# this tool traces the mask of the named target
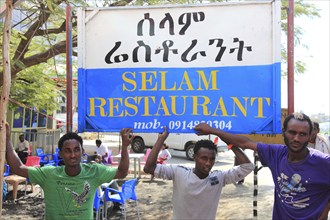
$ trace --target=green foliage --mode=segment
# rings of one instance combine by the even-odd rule
[[[51,78],[47,74],[47,69],[49,69],[51,65],[47,64],[40,64],[27,69],[18,73],[16,79],[12,83],[11,89],[11,93],[10,97],[15,100],[19,102],[28,106],[36,107],[37,110],[47,110],[47,114],[52,114],[52,111],[58,109],[58,105],[57,101],[58,97],[63,95],[57,88],[56,82]],[[17,106],[13,103],[9,106],[12,108]]]
[[[318,17],[320,17],[319,12],[320,10],[315,7],[310,0],[307,4],[307,0],[295,0],[294,3],[294,17],[308,16],[311,19]],[[288,1],[286,0],[282,0],[281,24],[282,32],[286,37],[287,35],[287,28],[288,10]],[[297,26],[299,25],[294,24],[294,46],[297,47],[302,47],[306,48],[307,51],[309,46],[305,44],[300,40],[303,34],[303,27]],[[304,73],[306,69],[306,65],[303,61],[299,60],[296,60],[294,66],[294,72],[296,75]],[[282,66],[283,65],[287,64],[287,42],[282,42],[281,47]],[[287,73],[287,69],[286,68],[282,68],[282,76],[286,77]]]

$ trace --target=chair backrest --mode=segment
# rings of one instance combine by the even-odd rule
[[[4,173],[3,172],[4,177],[8,176],[10,173],[10,166],[8,164],[4,164],[5,168]]]
[[[44,154],[42,149],[40,148],[36,148],[36,152],[37,156],[43,156],[43,154]]]
[[[135,192],[135,188],[137,181],[137,179],[130,179],[132,180],[128,180],[123,183],[122,188],[122,192],[125,200],[129,199],[133,200],[137,200],[136,194]]]
[[[60,165],[58,164],[64,159],[60,158],[59,153],[59,148],[56,148],[55,152],[52,157],[54,161],[56,166]]]
[[[144,161],[146,162],[150,154],[151,150],[149,147],[146,151],[146,152],[144,156]]]
[[[27,166],[40,166],[40,157],[36,156],[28,156],[25,164]]]
[[[95,193],[94,199],[94,203],[93,207],[98,211],[101,205],[103,200],[104,192],[101,188],[101,190],[98,188]]]

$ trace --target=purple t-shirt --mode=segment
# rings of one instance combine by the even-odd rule
[[[288,154],[288,148],[283,145],[258,143],[257,149],[260,160],[263,165],[269,167],[272,173],[273,179],[275,185],[274,196],[273,220],[282,220],[293,219],[297,220],[316,219],[320,216],[324,208],[330,199],[330,156],[313,149],[309,149],[309,155],[302,161],[293,163],[287,160]]]

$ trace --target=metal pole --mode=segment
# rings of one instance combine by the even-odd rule
[[[72,25],[71,16],[72,18],[71,6],[67,4],[66,9],[66,72],[67,70],[66,77],[66,112],[67,110],[66,117],[66,132],[72,132]]]
[[[258,188],[258,173],[263,166],[258,167],[258,163],[259,159],[258,155],[255,152],[254,159],[254,166],[255,164],[254,173],[254,183],[253,200],[253,215],[254,219],[257,219],[258,214],[257,207]]]
[[[288,67],[288,96],[288,114],[290,114],[294,112],[294,0],[288,0],[287,17],[287,23],[288,29],[287,27],[288,32],[287,37],[287,51],[288,63],[287,61]]]
[[[257,211],[257,203],[258,187],[258,174],[257,176],[258,169],[257,164],[258,164],[257,160],[257,156],[255,156],[254,159],[254,166],[255,164],[254,173],[254,183],[253,200],[253,216],[256,220],[258,214]]]

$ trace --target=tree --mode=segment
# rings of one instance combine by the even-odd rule
[[[68,2],[73,6],[88,6],[105,7],[131,5],[153,5],[167,3],[160,0],[145,1],[141,0],[131,1],[133,0],[111,1],[107,0],[103,1],[63,0],[48,0],[46,1],[34,0],[24,1],[15,8],[23,14],[21,19],[14,23],[12,32],[13,38],[11,45],[12,63],[11,72],[14,83],[12,87],[11,94],[12,98],[27,105],[34,106],[39,109],[46,109],[50,111],[55,109],[57,104],[54,98],[59,95],[58,87],[62,84],[49,78],[51,77],[60,80],[65,78],[65,66],[66,40],[65,36],[66,30],[66,25],[65,7]],[[302,0],[295,0],[295,17],[300,16],[307,16],[312,18],[319,16],[317,9],[313,5]],[[282,0],[282,29],[285,34],[287,26],[287,14],[285,8],[287,5],[287,0]],[[77,26],[76,17],[74,14],[72,23],[73,31],[73,35],[72,44],[75,49],[77,46]],[[302,31],[302,27],[295,27],[295,45],[306,46],[300,42]],[[305,64],[301,61],[297,60],[295,64],[296,68],[295,73],[303,73],[305,70]],[[175,0],[177,1],[168,1],[168,3],[184,4],[188,3],[193,4],[198,4],[204,1]],[[282,62],[286,62],[287,59],[285,43],[281,48],[282,54]],[[2,86],[2,69],[0,69],[0,82]],[[226,0],[208,1],[211,2],[221,2]],[[76,56],[77,54],[74,50],[72,55]],[[93,5],[88,5],[89,2],[93,2]],[[287,75],[284,69],[283,75]]]

